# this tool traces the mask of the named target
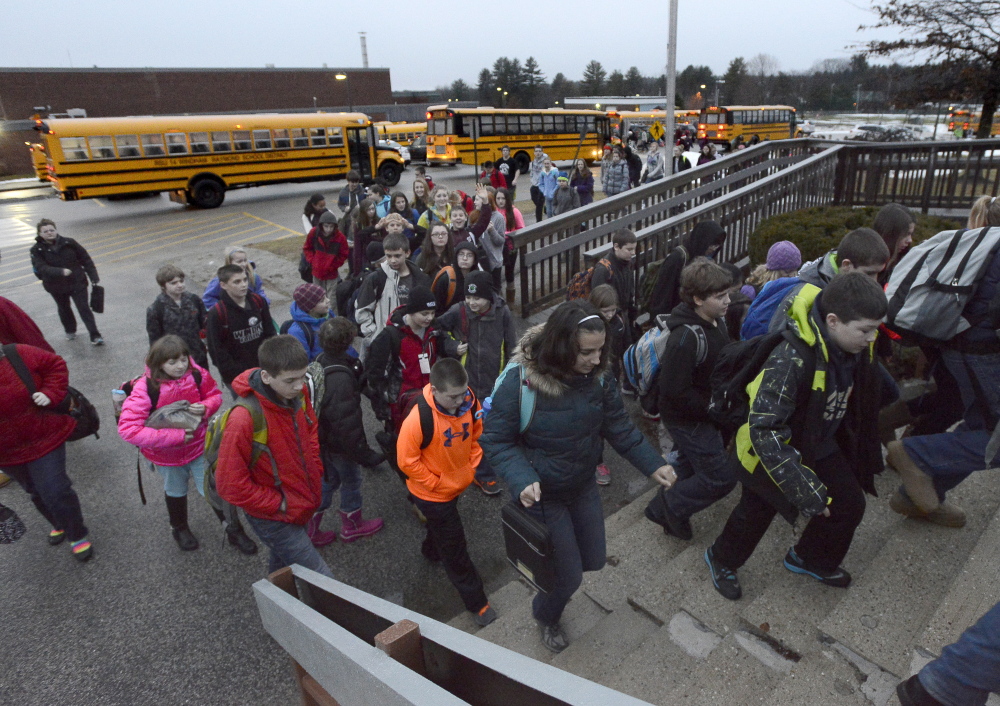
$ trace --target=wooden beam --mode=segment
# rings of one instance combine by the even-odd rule
[[[421,640],[419,625],[411,620],[402,619],[374,637],[375,646],[400,663],[422,676],[427,677]]]

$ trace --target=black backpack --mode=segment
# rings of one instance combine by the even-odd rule
[[[708,412],[715,423],[725,432],[734,433],[749,420],[750,400],[746,388],[760,373],[773,350],[783,341],[788,341],[801,352],[808,365],[814,358],[806,343],[791,331],[781,330],[760,335],[747,340],[731,342],[723,347],[717,359],[710,378],[711,396]],[[811,379],[814,372],[808,371],[807,379]]]
[[[299,329],[304,332],[307,344],[307,353],[310,353],[313,346],[314,338],[314,332],[311,326],[300,325],[302,323],[291,319],[282,323],[279,329],[279,334],[289,334],[292,326],[297,323],[300,324]]]
[[[67,440],[74,441],[93,435],[99,439],[100,419],[96,409],[83,393],[69,385],[66,395],[60,404],[42,409],[53,413],[68,415],[76,421],[76,425]],[[15,344],[7,344],[2,347],[3,352],[10,362],[16,373],[32,396],[38,391],[30,372],[17,351]]]

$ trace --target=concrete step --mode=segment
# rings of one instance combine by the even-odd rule
[[[534,590],[524,579],[517,579],[503,586],[499,590],[488,596],[491,605],[498,614],[497,620],[501,620],[504,616],[523,608],[523,604],[534,596]],[[469,611],[464,611],[448,622],[449,625],[470,633],[479,633],[482,629],[473,620],[472,615]]]
[[[950,529],[911,519],[902,521],[862,575],[857,578],[835,610],[820,623],[819,630],[897,676],[908,672],[914,646],[933,616],[972,549],[996,512],[1000,497],[1000,491],[991,472],[975,473],[948,495],[951,501],[964,508],[968,516],[968,525],[962,529]]]
[[[973,624],[1000,600],[1000,564],[996,561],[1000,554],[1000,512],[997,512],[983,532],[964,565],[958,572],[954,581],[918,642],[919,647],[930,654],[939,655],[944,647],[956,641],[964,630]]]
[[[828,586],[792,573],[780,566],[780,559],[771,581],[760,595],[744,607],[741,615],[748,623],[768,631],[769,635],[800,654],[806,654],[817,650],[818,626],[850,592]],[[864,519],[857,531],[844,563],[845,567],[856,579],[863,574],[896,528],[904,519],[889,508],[886,500],[898,485],[898,475],[888,471],[875,478],[879,498],[869,498]],[[786,542],[786,546],[794,545],[795,539],[791,532],[775,535]],[[775,523],[787,528],[787,524],[779,520]]]
[[[661,626],[647,615],[623,603],[617,609],[603,617],[592,629],[551,660],[551,664],[564,670],[599,683],[608,680],[642,643]]]
[[[766,706],[788,706],[792,704],[822,704],[826,706],[873,706],[862,690],[864,675],[831,650],[822,650],[805,656],[778,685],[765,702]]]
[[[659,486],[649,488],[649,489],[629,503],[605,519],[605,527],[606,537],[609,544],[608,554],[612,554],[610,545],[616,537],[644,518],[643,512],[646,505],[658,490]]]

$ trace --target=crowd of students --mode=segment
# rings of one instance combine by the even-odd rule
[[[598,571],[607,560],[599,486],[612,482],[602,457],[605,442],[661,487],[644,511],[647,518],[679,541],[693,540],[692,517],[741,486],[740,501],[704,555],[711,584],[728,600],[742,597],[739,573],[778,513],[802,530],[782,561],[786,570],[844,589],[852,578],[842,565],[884,462],[883,443],[901,484],[888,505],[901,515],[951,528],[965,525],[965,513],[946,494],[983,466],[991,433],[1000,416],[1000,255],[994,254],[963,314],[972,325],[939,347],[925,346],[940,399],[957,396],[962,405],[924,434],[914,425],[902,441],[880,416],[902,404],[884,363],[893,351],[879,332],[889,307],[883,287],[910,247],[915,219],[898,204],[884,207],[872,225],[846,233],[836,249],[805,265],[793,241],[777,242],[749,277],[716,259],[727,233],[715,222],[701,221],[656,269],[649,301],[640,303],[633,264],[638,240],[627,228],[613,234],[611,251],[592,270],[588,296],[558,306],[547,321],[519,338],[501,288],[506,239],[524,223],[513,203],[518,171],[490,164],[472,196],[432,186],[422,175],[414,182],[413,199],[372,185],[365,194],[355,173],[338,199],[339,218],[315,194],[304,208],[304,258],[312,279],[295,288],[287,322],[277,327],[260,276],[244,250],[232,247],[201,298],[185,291],[185,272],[170,264],[155,274],[160,292],[147,310],[148,355],[123,404],[117,430],[161,474],[172,537],[185,552],[199,548],[186,519],[189,482],[244,511],[247,524],[268,549],[270,570],[296,563],[333,576],[318,547],[373,535],[383,528],[382,519],[362,516],[362,470],[389,461],[406,485],[401,491],[427,530],[420,552],[442,566],[476,623],[485,625],[497,618],[468,552],[457,498],[472,484],[492,496],[503,488],[551,532],[556,588],[536,596],[532,608],[545,647],[557,653],[568,645],[560,616],[586,571]],[[67,539],[77,560],[94,556],[80,506],[65,470],[65,444],[74,426],[69,417],[43,413],[67,395],[67,368],[24,312],[7,300],[0,302],[0,334],[29,369],[37,391],[31,394],[18,376],[8,347],[0,364],[0,394],[5,398],[0,467],[22,485],[49,524],[52,545]],[[76,333],[69,302],[75,302],[95,344],[101,341],[79,291],[99,278],[87,251],[42,220],[31,259],[57,304],[67,338]],[[661,420],[672,451],[666,457],[634,426],[622,397],[637,394],[621,358],[640,341],[639,308],[646,308],[665,338],[656,379],[639,401],[645,416]],[[530,170],[532,199],[552,214],[564,189],[580,202],[584,165],[565,177],[539,149]],[[735,421],[714,413],[721,369],[749,396]],[[230,543],[247,555],[258,551],[236,514],[215,508]],[[974,206],[968,228],[1000,227],[1000,204],[986,196]],[[940,698],[948,670],[938,665],[927,679],[907,682],[906,689]],[[211,419],[222,406],[222,394],[208,368],[209,356],[233,401],[211,442]],[[373,450],[361,421],[365,397],[382,424]],[[150,419],[166,407],[184,410],[191,422],[162,428]],[[321,528],[339,489],[339,531]]]

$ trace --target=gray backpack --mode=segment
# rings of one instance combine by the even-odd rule
[[[948,341],[975,325],[963,316],[964,309],[974,294],[986,270],[1000,247],[1000,229],[987,226],[977,229],[942,232],[912,248],[894,269],[886,289],[888,304],[887,325],[894,331],[919,343],[936,344]]]

